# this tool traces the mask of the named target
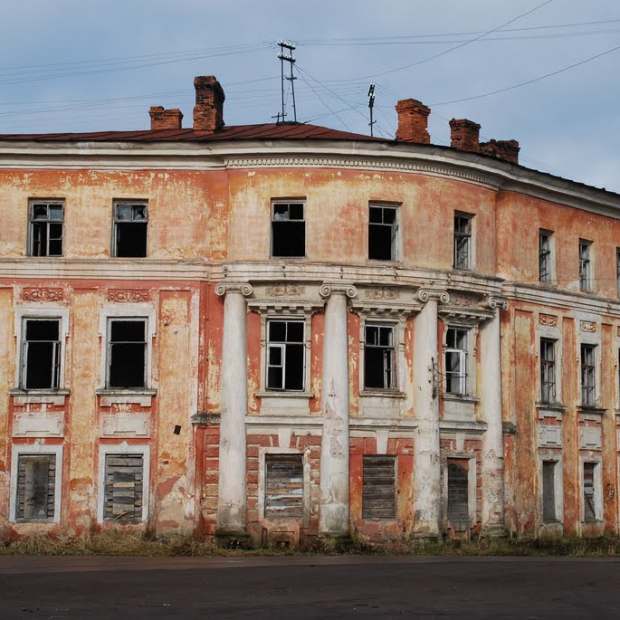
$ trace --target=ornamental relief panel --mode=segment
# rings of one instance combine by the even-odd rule
[[[376,288],[370,288],[365,291],[365,298],[373,300],[389,300],[398,299],[400,296],[400,292],[396,288],[392,287],[378,287]]]
[[[594,333],[597,331],[597,326],[595,322],[591,321],[581,320],[580,323],[580,327],[581,331],[585,332]]]
[[[150,301],[150,293],[148,290],[140,289],[109,289],[107,296],[108,301],[120,303],[137,303]]]
[[[539,313],[539,324],[543,326],[552,327],[557,327],[558,323],[558,316],[554,315]]]
[[[305,287],[300,285],[285,283],[285,284],[270,286],[265,289],[266,295],[273,297],[289,297],[287,296],[295,297],[302,296],[305,292]]]
[[[27,287],[22,290],[22,301],[41,302],[56,302],[64,300],[64,291],[60,288],[49,288]]]

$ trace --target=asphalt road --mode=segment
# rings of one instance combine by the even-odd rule
[[[609,559],[521,558],[419,558],[409,557],[307,556],[264,558],[72,558],[0,557],[0,619],[111,618],[115,620],[174,618],[271,618],[445,618],[620,618],[620,560]]]

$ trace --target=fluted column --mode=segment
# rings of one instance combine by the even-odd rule
[[[419,537],[435,537],[439,535],[440,529],[441,494],[440,439],[438,395],[438,353],[437,338],[438,302],[446,303],[450,300],[447,292],[422,289],[418,293],[418,299],[425,304],[416,318],[414,328],[413,365],[414,377],[414,396],[413,401],[417,424],[415,443],[414,494],[414,534]]]
[[[502,423],[500,333],[500,311],[506,308],[506,302],[492,297],[487,304],[494,312],[493,317],[484,323],[480,329],[481,371],[481,388],[480,397],[482,414],[487,426],[483,439],[482,454],[482,527],[489,533],[503,534],[504,524],[503,444]]]
[[[320,482],[321,497],[320,514],[320,534],[339,537],[349,533],[349,386],[347,320],[347,299],[356,296],[356,289],[352,286],[325,284],[320,289],[321,296],[326,298],[323,353],[322,398],[323,430],[321,447]]]
[[[246,444],[245,417],[247,413],[247,352],[246,329],[246,304],[245,297],[253,293],[250,284],[236,283],[234,284],[221,284],[216,287],[216,294],[224,297],[224,319],[221,370],[221,400],[222,406],[220,426],[219,471],[217,522],[219,532],[223,534],[244,533],[246,524]]]

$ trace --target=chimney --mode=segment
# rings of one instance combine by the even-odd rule
[[[480,153],[515,164],[518,164],[520,147],[518,140],[498,140],[492,139],[485,143],[480,143]]]
[[[451,147],[459,150],[477,153],[480,151],[479,138],[480,125],[468,119],[453,119],[449,123],[451,131]]]
[[[406,99],[397,101],[396,109],[398,117],[398,126],[396,134],[396,140],[413,143],[430,144],[430,136],[428,132],[428,117],[431,109],[419,101],[414,99]]]
[[[224,126],[223,115],[223,106],[225,99],[225,94],[220,84],[214,76],[198,76],[194,78],[194,84],[196,96],[193,112],[193,126],[194,130],[204,131],[212,133],[220,129]]]
[[[151,120],[151,130],[170,129],[181,129],[183,115],[180,109],[176,108],[170,109],[166,109],[162,106],[153,106],[149,108],[149,113]]]

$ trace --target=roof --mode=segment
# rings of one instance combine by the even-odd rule
[[[184,129],[173,129],[93,132],[68,133],[18,134],[0,134],[0,142],[26,141],[43,142],[160,142],[164,141],[177,142],[213,142],[217,141],[271,139],[302,140],[308,139],[321,140],[349,140],[373,142],[390,142],[382,138],[332,129],[316,125],[296,123],[270,123],[264,124],[225,126],[213,134],[188,128]]]

